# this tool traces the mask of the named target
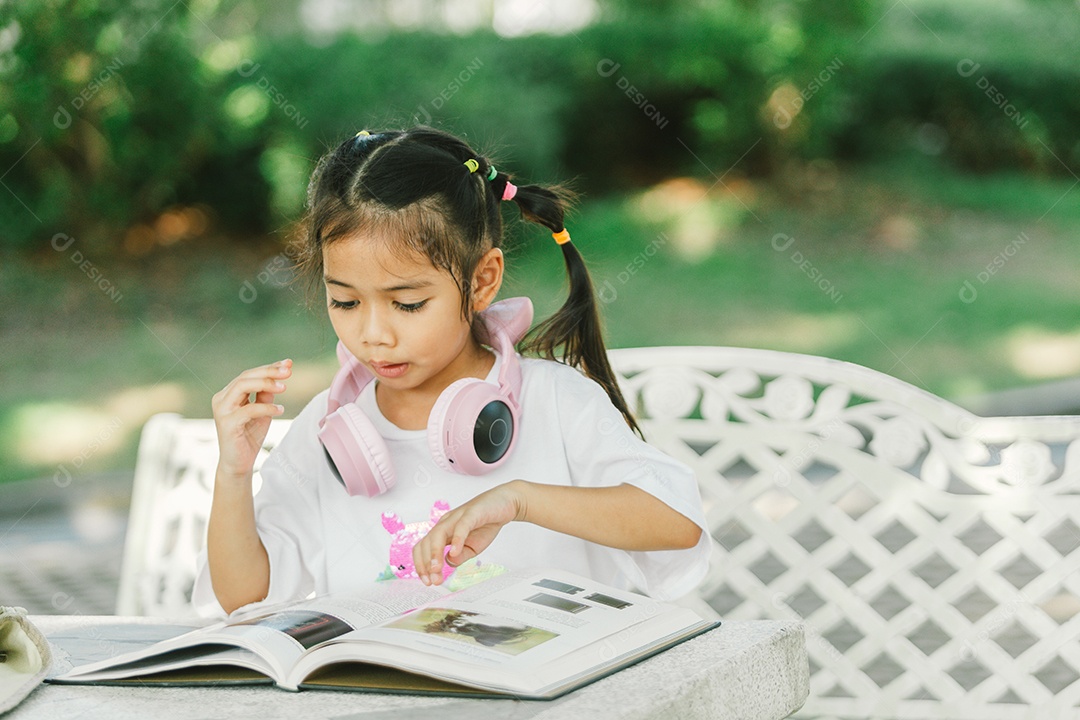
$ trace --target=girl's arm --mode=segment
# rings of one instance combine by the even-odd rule
[[[630,551],[672,550],[692,548],[698,543],[701,531],[697,524],[649,493],[635,486],[626,484],[610,487],[574,487],[550,485],[520,481],[524,484],[523,495],[525,504],[524,521],[603,545]]]
[[[252,487],[252,472],[240,477],[231,477],[219,467],[216,474],[211,512],[207,532],[207,557],[212,587],[219,604],[227,614],[242,606],[265,598],[269,591],[269,559],[256,528]]]
[[[413,547],[414,563],[421,580],[426,584],[442,582],[443,547],[452,546],[446,560],[454,567],[474,557],[487,548],[505,524],[512,521],[523,521],[603,545],[631,551],[671,550],[695,547],[700,538],[701,530],[698,525],[657,498],[634,486],[625,484],[608,487],[582,487],[549,485],[521,480],[515,480],[491,489],[444,515],[426,536]]]
[[[246,370],[213,397],[212,404],[219,445],[219,457],[207,534],[207,557],[212,588],[219,604],[228,613],[246,604],[264,599],[269,592],[270,569],[268,555],[258,533],[255,520],[252,480],[254,462],[266,436],[272,417],[282,414],[282,407],[273,403],[275,394],[285,391],[284,381],[291,373],[291,361],[285,361]]]

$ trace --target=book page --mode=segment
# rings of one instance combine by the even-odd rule
[[[220,663],[241,665],[264,672],[276,681],[281,680],[296,660],[307,650],[356,630],[385,620],[419,605],[451,593],[442,587],[426,587],[419,583],[376,583],[357,591],[288,604],[279,604],[236,615],[228,619],[134,651],[114,654],[110,657],[78,666],[58,678],[88,677],[107,668],[116,670],[109,677],[133,677],[146,672],[157,672],[165,666],[176,667],[178,656],[195,665],[201,653],[214,654]],[[220,645],[230,645],[243,649],[263,659],[254,666],[252,661],[231,662],[247,655],[220,653]],[[189,647],[195,650],[177,653]]]
[[[122,654],[136,653],[162,641],[177,637],[209,623],[193,621],[172,623],[146,623],[118,622],[85,626],[77,626],[50,633],[48,637],[54,648],[54,662],[49,674],[50,678],[68,671],[74,667],[102,661],[109,661]]]
[[[369,630],[365,635],[403,646],[457,656],[482,665],[522,667],[536,667],[663,612],[663,605],[646,597],[625,591],[616,591],[587,580],[569,580],[555,572],[523,576],[508,573],[439,601],[429,603],[403,618],[391,620]]]
[[[297,658],[307,649],[325,641],[351,632],[354,628],[338,617],[313,611],[285,609],[260,615],[245,616],[242,620],[220,623],[175,637],[136,651],[119,654],[108,659],[79,666],[64,674],[57,676],[56,680],[89,680],[106,677],[102,672],[107,671],[110,679],[133,677],[189,664],[236,664],[263,672],[275,680],[280,679]],[[227,647],[243,649],[243,653],[221,653]],[[208,663],[202,660],[203,656],[216,658],[215,662]],[[249,660],[249,655],[258,661]]]
[[[57,678],[61,682],[75,681],[81,683],[112,681],[140,677],[183,669],[211,666],[224,665],[246,668],[270,677],[273,671],[261,657],[244,648],[214,644],[175,649],[162,655],[138,659],[119,664],[101,670],[81,673]]]
[[[291,609],[305,609],[332,614],[342,618],[356,629],[381,622],[452,593],[441,586],[425,586],[420,583],[390,581],[378,583],[357,593],[342,593],[316,598],[293,605]]]
[[[351,633],[305,655],[288,680],[297,684],[309,672],[323,663],[355,659],[384,663],[482,687],[527,692],[610,663],[626,654],[622,644],[633,649],[646,647],[668,636],[674,628],[686,628],[700,621],[696,614],[626,591],[620,591],[568,573],[550,572],[527,574],[509,573],[421,606],[403,616]],[[654,631],[642,626],[655,618],[670,618]],[[621,636],[618,646],[603,641]],[[576,660],[569,668],[564,661],[572,657]]]

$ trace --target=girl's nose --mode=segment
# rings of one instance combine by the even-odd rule
[[[362,341],[368,345],[393,345],[393,334],[391,324],[385,314],[375,309],[371,309],[362,317],[360,332]]]

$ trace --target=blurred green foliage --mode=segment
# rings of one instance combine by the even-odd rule
[[[1074,47],[1080,23],[1067,0],[856,2],[758,0],[607,2],[599,21],[570,34],[502,37],[488,30],[461,36],[446,31],[345,33],[315,42],[311,34],[241,0],[146,0],[135,4],[104,0],[31,1],[5,5],[0,22],[0,163],[6,192],[0,193],[0,251],[46,252],[53,233],[77,234],[81,247],[103,254],[138,253],[208,231],[233,243],[257,241],[300,216],[307,177],[317,155],[356,129],[430,122],[463,134],[520,176],[543,181],[581,177],[580,188],[596,193],[640,187],[674,175],[720,178],[738,161],[740,171],[760,176],[778,173],[791,158],[867,159],[906,143],[975,171],[1010,169],[1062,176],[1080,164],[1080,95],[1060,90],[1080,85]]]

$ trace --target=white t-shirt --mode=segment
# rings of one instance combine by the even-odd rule
[[[262,484],[254,498],[256,524],[271,563],[269,595],[258,605],[288,601],[350,589],[378,580],[388,569],[391,535],[382,523],[382,512],[395,512],[405,524],[428,520],[434,502],[441,499],[454,509],[486,490],[514,479],[565,486],[592,487],[630,484],[650,493],[703,528],[699,542],[692,549],[648,552],[613,549],[523,522],[508,523],[478,559],[513,569],[561,568],[623,589],[635,589],[660,599],[674,599],[693,591],[707,572],[710,543],[697,483],[689,467],[643,442],[630,429],[601,386],[577,370],[562,363],[532,358],[521,359],[522,383],[520,434],[510,457],[497,469],[483,476],[460,475],[441,470],[429,454],[426,430],[403,430],[386,419],[377,407],[374,382],[367,385],[357,401],[386,441],[398,481],[389,492],[373,498],[349,495],[334,474],[318,437],[319,422],[326,415],[328,390],[317,395],[303,410],[261,467]],[[197,613],[207,616],[225,615],[212,592],[205,548],[200,555],[192,599]],[[497,383],[499,355],[486,380]]]

